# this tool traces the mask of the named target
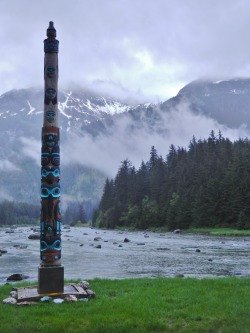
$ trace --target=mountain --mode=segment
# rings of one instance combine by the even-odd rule
[[[61,147],[62,152],[61,169],[62,202],[66,204],[76,200],[88,201],[94,207],[100,199],[108,172],[104,167],[103,158],[110,159],[110,166],[114,164],[112,158],[117,154],[121,161],[127,157],[121,147],[126,146],[129,153],[132,149],[140,162],[143,158],[138,144],[144,145],[145,138],[150,137],[152,145],[157,145],[154,140],[161,138],[164,144],[172,125],[166,115],[174,114],[184,105],[188,106],[191,113],[195,115],[203,115],[231,128],[237,128],[243,124],[250,130],[250,79],[234,79],[225,81],[212,81],[198,80],[190,83],[181,89],[176,96],[160,103],[129,105],[112,98],[108,98],[76,87],[71,91],[59,91],[59,120],[61,131]],[[43,89],[32,88],[28,89],[12,90],[0,96],[0,200],[7,199],[35,203],[40,202],[40,167],[41,129],[43,121]],[[89,158],[96,153],[94,166]],[[165,142],[165,149],[167,154],[168,147]],[[108,147],[110,155],[105,154]],[[102,157],[97,155],[104,151]],[[98,145],[99,150],[95,150]]]
[[[0,96],[0,138],[1,142],[0,155],[0,200],[6,199],[36,203],[40,201],[40,194],[39,190],[40,184],[40,161],[41,129],[43,121],[43,89],[32,88],[28,89],[12,90]],[[72,134],[81,133],[84,126],[87,128],[90,124],[100,122],[113,115],[126,112],[128,106],[118,102],[90,93],[77,90],[73,92],[59,92],[59,105],[61,142],[64,144],[70,138]],[[106,174],[100,170],[94,170],[86,166],[76,164],[72,164],[67,161],[67,156],[62,157],[61,184],[64,195],[64,202],[69,202],[73,200],[81,200],[90,201],[95,206],[101,195],[104,182],[106,178]],[[97,130],[93,128],[93,134]]]
[[[197,80],[190,83],[180,90],[176,97],[171,98],[162,104],[162,109],[168,110],[181,104],[182,103],[187,103],[192,111],[198,114],[202,114],[217,120],[219,123],[224,124],[231,128],[237,128],[245,124],[249,130],[250,128],[250,81],[249,77],[244,79],[237,79],[213,81],[205,80]]]

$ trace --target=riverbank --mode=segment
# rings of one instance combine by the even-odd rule
[[[60,333],[79,333],[107,333],[149,332],[200,333],[210,332],[231,333],[238,333],[249,332],[250,322],[249,312],[250,304],[250,278],[230,278],[215,279],[194,279],[162,278],[148,279],[102,280],[95,279],[90,281],[91,287],[96,292],[96,297],[86,302],[55,304],[47,304],[41,303],[24,307],[15,305],[8,305],[2,304],[2,300],[8,295],[13,286],[7,285],[0,287],[0,308],[1,332],[6,333],[38,332],[45,333]]]
[[[197,234],[201,234],[215,236],[250,236],[250,229],[244,229],[246,230],[238,229],[221,227],[215,228],[208,228],[204,227],[200,228],[178,229],[171,231],[168,229],[163,227],[159,228],[151,228],[144,230],[137,229],[133,228],[126,228],[118,227],[120,228],[111,229],[109,230],[121,231],[126,232],[124,231],[133,232],[145,232],[166,233],[178,233]],[[96,229],[99,230],[106,230],[104,229]]]
[[[245,230],[242,230],[230,228],[191,228],[185,231],[186,232],[196,234],[204,234],[214,236],[250,236],[250,231],[249,229]]]
[[[207,228],[203,227],[205,228],[193,228],[185,229],[183,230],[179,229],[172,231],[174,233],[183,233],[200,234],[204,234],[213,236],[250,236],[250,229],[242,230],[243,229],[225,228]],[[149,232],[164,233],[171,232],[166,228],[154,228],[143,230],[132,228],[123,228],[119,227],[119,228],[110,229],[108,230],[114,231],[127,232],[125,231],[132,232]],[[107,229],[101,229],[93,227],[92,227],[90,223],[81,224],[83,223],[77,223],[72,226],[66,225],[63,226],[63,229],[70,229],[71,227],[78,228],[90,228],[101,231]],[[8,228],[11,230],[13,230],[19,227],[31,227],[28,225],[22,225],[14,226],[8,225],[10,226],[2,225],[0,223],[0,231],[2,227],[4,229]],[[39,225],[38,224],[33,227],[37,229]]]

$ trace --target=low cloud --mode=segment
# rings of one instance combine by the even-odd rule
[[[0,202],[5,200],[12,201],[14,200],[12,196],[7,193],[6,191],[0,190]]]
[[[155,125],[157,127],[157,131],[151,129],[149,125],[143,119],[137,124],[127,115],[116,120],[115,127],[108,130],[109,135],[100,135],[94,138],[86,133],[83,137],[72,134],[62,148],[62,158],[65,163],[77,163],[98,169],[113,177],[116,173],[122,161],[127,158],[138,168],[142,160],[147,161],[149,158],[150,148],[154,145],[159,154],[165,158],[168,153],[170,145],[187,147],[193,136],[197,139],[207,139],[212,129],[217,135],[220,130],[223,136],[228,138],[233,141],[241,137],[246,137],[249,133],[244,125],[237,129],[232,129],[220,124],[215,120],[202,115],[195,115],[189,110],[188,105],[182,104],[178,108],[165,113],[159,110],[157,111],[158,121]]]
[[[24,155],[32,159],[36,162],[36,164],[40,166],[41,164],[41,141],[38,141],[37,139],[30,137],[32,138],[25,137],[21,137],[20,140],[21,144],[22,142],[22,146],[21,150]]]
[[[21,171],[21,169],[20,169],[14,164],[10,161],[6,159],[2,160],[0,160],[0,171]]]

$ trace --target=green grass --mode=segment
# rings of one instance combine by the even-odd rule
[[[187,232],[196,233],[203,233],[211,235],[224,236],[250,236],[250,230],[241,230],[229,228],[191,228],[187,230]]]
[[[99,280],[90,281],[90,286],[96,293],[96,298],[86,302],[56,304],[52,303],[42,303],[25,307],[0,304],[0,333],[27,333],[31,332],[58,333],[82,333],[86,332],[91,333],[169,332],[178,333],[245,333],[250,332],[250,279],[244,278],[199,279],[158,278],[156,279]],[[1,300],[8,296],[11,286],[0,286],[0,293]]]

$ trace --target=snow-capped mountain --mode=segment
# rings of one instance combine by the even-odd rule
[[[43,89],[33,89],[28,89],[12,90],[0,96],[0,138],[1,142],[0,151],[0,200],[7,199],[11,200],[26,201],[35,203],[39,203],[39,185],[40,171],[39,164],[40,158],[39,154],[40,146],[41,130],[43,123]],[[90,124],[99,123],[112,116],[126,112],[130,107],[119,102],[106,98],[81,91],[75,91],[73,92],[59,92],[59,103],[58,103],[61,133],[61,137],[63,142],[67,141],[68,136],[73,133],[82,133],[82,126],[88,126],[88,130]],[[98,200],[102,192],[102,187],[106,177],[100,170],[92,170],[85,166],[70,165],[66,163],[63,168],[63,175],[62,184],[64,192],[69,200],[75,199],[93,201],[93,205]],[[66,155],[64,160],[68,160]]]
[[[190,112],[194,114],[202,114],[232,128],[237,128],[244,124],[250,131],[250,79],[235,79],[226,81],[194,81],[186,86],[174,97],[164,102],[156,104],[127,105],[116,100],[78,89],[59,93],[59,124],[61,128],[61,134],[62,148],[67,146],[63,157],[62,180],[62,185],[65,201],[78,199],[91,201],[95,203],[100,199],[107,174],[102,160],[106,159],[113,166],[117,161],[113,162],[113,155],[120,161],[127,158],[126,153],[133,151],[140,162],[143,158],[141,154],[141,147],[148,152],[151,147],[145,147],[145,140],[150,139],[147,144],[158,145],[161,137],[166,154],[169,146],[168,138],[174,122],[174,132],[178,128],[178,124],[173,115],[178,112],[178,117],[182,117],[182,110],[181,105],[187,105]],[[0,200],[9,199],[31,202],[39,202],[39,194],[41,131],[43,120],[43,89],[28,89],[12,90],[0,96]],[[100,154],[105,151],[101,158],[95,157],[98,161],[98,170],[92,162],[91,155]],[[68,153],[70,149],[75,151],[69,157]],[[191,133],[187,140],[193,138]],[[107,154],[107,146],[110,146]],[[155,144],[154,139],[158,140]]]
[[[59,92],[59,101],[58,106],[60,117],[60,126],[62,131],[68,131],[72,128],[75,130],[80,128],[84,125],[92,123],[96,121],[102,121],[108,117],[128,111],[130,107],[119,102],[106,98],[81,91]],[[42,124],[43,108],[43,89],[33,89],[23,89],[10,91],[0,96],[0,128],[5,129],[15,122],[22,123],[32,119],[32,123],[29,127],[37,127],[41,128]],[[27,126],[22,127],[26,128]]]
[[[162,108],[167,109],[175,107],[181,103],[187,103],[193,112],[203,114],[216,120],[220,123],[228,126],[232,128],[237,128],[242,125],[246,125],[249,130],[250,128],[250,78],[245,78],[243,79],[219,80],[212,81],[210,80],[201,80],[193,81],[180,90],[176,97],[174,97],[163,103]]]

